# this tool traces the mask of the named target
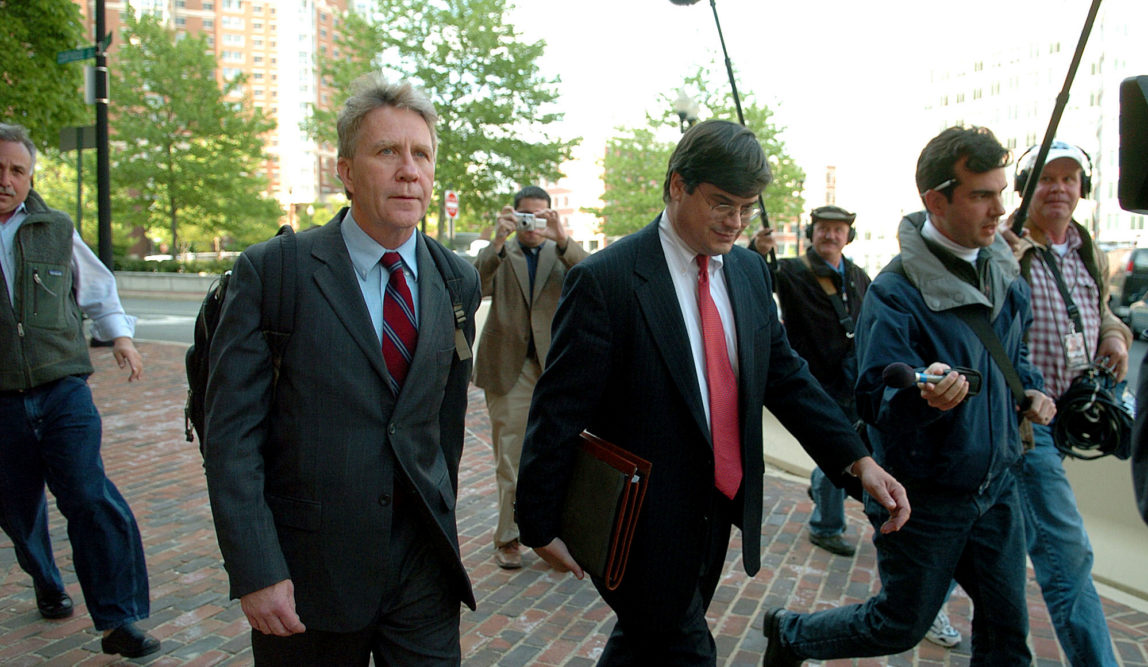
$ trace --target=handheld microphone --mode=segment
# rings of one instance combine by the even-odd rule
[[[912,367],[902,362],[895,362],[888,365],[882,372],[882,380],[886,386],[894,388],[906,388],[918,383],[939,383],[946,375],[939,375],[916,372]],[[965,376],[969,384],[968,397],[974,396],[978,394],[981,388],[982,378],[980,373],[976,370],[960,367],[954,367],[950,370]]]

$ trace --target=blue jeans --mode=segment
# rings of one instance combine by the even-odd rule
[[[874,537],[882,589],[866,602],[810,614],[785,614],[780,622],[782,642],[803,658],[820,660],[897,654],[913,648],[925,635],[947,596],[954,577],[974,601],[971,665],[1030,665],[1031,655],[1026,642],[1028,625],[1025,595],[1025,555],[1019,495],[1014,477],[1007,469],[981,493],[958,496],[936,496],[920,490],[910,490],[911,518],[900,531],[884,535],[877,530]],[[868,496],[865,511],[876,529],[889,517],[887,511]]]
[[[811,486],[811,493],[814,503],[814,507],[809,522],[810,533],[822,537],[829,537],[839,535],[845,532],[845,524],[844,503],[846,494],[844,490],[834,486],[820,468],[814,468],[810,476]]]
[[[19,565],[32,576],[35,586],[46,593],[65,589],[54,561],[48,527],[45,482],[57,499],[57,506],[66,519],[77,577],[96,629],[107,630],[149,616],[149,588],[140,533],[129,506],[105,474],[100,454],[101,422],[84,377],[66,377],[23,393],[7,392],[0,394],[0,487],[0,524],[13,542]]]
[[[1054,444],[1050,426],[1033,425],[1035,448],[1024,455],[1015,468],[1021,495],[1028,552],[1058,639],[1071,664],[1081,666],[1113,666],[1117,664],[1102,607],[1091,576],[1093,552],[1059,453]]]

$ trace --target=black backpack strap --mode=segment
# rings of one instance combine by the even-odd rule
[[[1027,410],[1032,400],[1026,395],[1023,385],[1015,368],[1004,349],[999,338],[990,326],[987,310],[983,307],[974,305],[955,308],[951,311],[963,320],[974,332],[988,351],[998,367],[1004,375],[1016,403],[1022,411]]]
[[[446,254],[448,250],[424,234],[424,241],[448,290],[450,296],[455,324],[455,334],[456,352],[460,360],[466,360],[471,358],[472,354],[470,347],[466,340],[464,328],[467,319],[460,295],[462,279],[452,261]]]
[[[264,283],[261,308],[261,330],[272,351],[274,364],[277,369],[293,329],[295,316],[297,264],[296,249],[297,245],[293,229],[288,225],[283,225],[273,239],[266,258],[262,279]]]

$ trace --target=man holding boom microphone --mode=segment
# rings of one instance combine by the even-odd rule
[[[919,158],[916,179],[926,211],[904,217],[899,228],[900,253],[869,287],[857,329],[859,415],[867,422],[876,460],[904,483],[915,512],[900,532],[874,534],[882,590],[867,602],[811,614],[797,614],[774,608],[765,614],[766,665],[799,665],[802,660],[887,655],[910,649],[927,633],[954,577],[974,601],[973,664],[1028,665],[1024,530],[1020,498],[1012,467],[1021,455],[1017,394],[1025,398],[1024,416],[1039,424],[1047,424],[1056,411],[1053,402],[1041,392],[1041,376],[1029,362],[1022,338],[1031,320],[1028,289],[1006,243],[996,233],[1009,154],[986,128],[949,128],[928,143]],[[887,368],[899,362],[934,376],[900,388],[886,386]],[[889,515],[869,499],[865,510],[876,527]],[[1000,347],[1000,363],[985,346]],[[1010,390],[1010,375],[1016,375],[1016,388]],[[971,391],[979,376],[979,392]]]
[[[1081,147],[1054,140],[1038,179],[1021,240],[1005,230],[1004,236],[1014,242],[1014,252],[1032,292],[1033,323],[1027,339],[1032,361],[1042,373],[1046,391],[1054,400],[1066,392],[1074,380],[1095,363],[1109,368],[1118,383],[1126,375],[1131,332],[1108,307],[1106,254],[1098,250],[1086,228],[1072,219],[1078,201],[1090,193],[1092,164]],[[1091,577],[1093,551],[1049,425],[1033,425],[1033,443],[1015,467],[1021,495],[1028,551],[1059,642],[1072,665],[1109,666],[1117,665],[1101,603]],[[1036,161],[1038,147],[1031,147],[1018,161],[1014,187],[1023,193],[1029,178],[1037,178]]]

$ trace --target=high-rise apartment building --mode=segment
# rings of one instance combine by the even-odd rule
[[[295,222],[299,212],[308,206],[344,192],[336,176],[335,146],[318,144],[301,129],[313,103],[322,107],[333,104],[333,91],[323,85],[318,72],[319,56],[340,56],[335,41],[345,12],[350,9],[365,10],[363,0],[106,0],[106,28],[114,34],[109,60],[114,69],[116,48],[123,38],[122,14],[130,7],[136,14],[159,16],[180,34],[205,36],[217,59],[220,81],[246,74],[247,82],[244,93],[250,96],[255,107],[262,109],[278,124],[266,139],[269,192],[282,204],[287,221]],[[94,34],[95,0],[77,0],[90,34]]]
[[[1028,147],[1041,143],[1063,85],[1084,23],[1089,2],[1047,0],[1011,23],[1003,18],[987,28],[999,35],[993,47],[976,56],[944,63],[933,70],[927,112],[934,118],[937,130],[958,123],[988,126],[1018,159]],[[1075,218],[1090,228],[1100,242],[1119,244],[1148,243],[1147,216],[1122,211],[1117,200],[1119,131],[1119,85],[1125,77],[1148,74],[1148,51],[1141,40],[1148,22],[1148,2],[1116,0],[1102,4],[1081,60],[1057,134],[1058,138],[1080,145],[1090,156],[1093,163],[1091,200],[1082,200]],[[1017,207],[1021,197],[1010,192],[1007,202]]]

